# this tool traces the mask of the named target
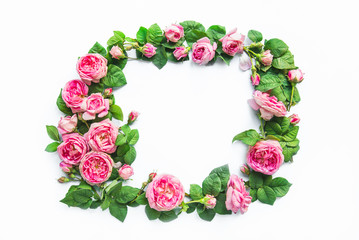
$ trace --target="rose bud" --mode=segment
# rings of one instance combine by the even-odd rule
[[[156,54],[156,50],[157,48],[152,45],[153,44],[147,43],[141,48],[139,48],[140,52],[142,52],[144,56],[148,57],[146,58],[150,58],[152,57]]]
[[[61,162],[60,163],[60,168],[61,168],[63,172],[67,173],[71,172],[72,168],[72,165],[67,163],[63,161]]]
[[[153,172],[154,173],[150,173],[149,176],[149,181],[151,181],[156,177],[157,173]]]
[[[75,114],[72,116],[61,117],[61,118],[58,124],[58,130],[61,135],[68,133],[69,133],[73,132],[76,128],[78,119],[76,114]]]
[[[246,175],[249,175],[250,171],[247,165],[246,164],[242,166],[241,165],[240,170],[241,172]]]
[[[288,77],[290,82],[294,83],[298,83],[302,82],[304,78],[303,75],[302,71],[300,69],[296,69],[294,70],[290,70],[288,73]]]
[[[174,52],[173,53],[174,57],[178,60],[180,60],[182,58],[188,57],[187,56],[190,49],[190,47],[187,47],[187,48],[183,46],[179,47],[176,47]]]
[[[171,26],[166,28],[164,32],[165,32],[165,36],[167,39],[167,41],[176,42],[178,42],[184,35],[184,30],[182,26],[181,25],[173,24]]]
[[[125,164],[118,170],[119,174],[119,175],[122,179],[127,180],[134,174],[133,169],[130,165]]]
[[[109,53],[111,54],[112,58],[118,59],[123,58],[125,57],[123,52],[121,48],[117,46],[113,46],[110,51]]]
[[[273,58],[273,56],[270,51],[271,50],[267,50],[263,53],[262,53],[260,61],[261,61],[263,65],[267,66],[271,65]]]
[[[290,123],[293,125],[295,125],[299,123],[300,121],[300,119],[298,115],[296,114],[291,114],[293,115],[289,116]]]
[[[63,183],[69,182],[70,180],[68,178],[64,177],[60,177],[58,180],[58,182]]]
[[[112,90],[113,92],[112,88],[108,88],[104,90],[104,97],[108,97],[112,95]]]
[[[216,198],[212,195],[208,195],[208,193],[205,197],[200,200],[200,203],[204,204],[207,209],[213,209],[216,205]]]
[[[128,124],[133,124],[131,123],[135,122],[139,115],[139,113],[135,111],[131,111],[131,112],[128,117]]]
[[[252,75],[251,76],[252,85],[255,86],[259,85],[260,81],[260,75],[256,73]]]

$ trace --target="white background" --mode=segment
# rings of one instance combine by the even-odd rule
[[[358,16],[355,1],[186,1],[34,1],[3,1],[0,8],[1,36],[1,95],[1,193],[0,216],[2,221],[0,235],[2,239],[144,239],[198,239],[202,238],[263,239],[358,239],[359,208],[358,173],[358,97]],[[44,149],[51,141],[46,134],[45,125],[56,125],[61,115],[55,104],[59,91],[67,81],[78,78],[75,68],[77,57],[84,55],[96,41],[104,45],[114,30],[120,30],[134,38],[139,27],[157,23],[162,27],[185,20],[195,20],[207,27],[216,24],[226,26],[228,31],[235,27],[245,35],[249,29],[260,30],[267,39],[276,37],[285,41],[294,55],[296,63],[305,73],[305,81],[299,86],[302,102],[291,110],[302,118],[299,136],[301,147],[292,164],[284,164],[275,176],[284,176],[293,184],[287,196],[277,200],[273,207],[255,201],[244,215],[218,216],[210,223],[201,220],[196,213],[181,216],[171,223],[147,220],[143,207],[130,208],[125,223],[119,222],[106,211],[69,208],[60,202],[70,185],[61,185],[55,180],[62,175],[57,155],[46,153]],[[244,163],[246,148],[242,143],[230,144],[234,135],[244,130],[258,127],[259,123],[246,101],[253,94],[248,72],[240,72],[238,55],[228,67],[219,61],[214,66],[204,67],[188,62],[178,65],[170,63],[160,71],[153,64],[130,61],[124,71],[129,84],[115,92],[117,102],[126,115],[133,109],[142,113],[134,127],[139,129],[141,138],[137,145],[138,158],[133,165],[135,172],[131,186],[139,186],[152,170],[177,175],[188,192],[190,183],[200,183],[213,168],[228,163],[233,174],[239,174],[239,166]]]

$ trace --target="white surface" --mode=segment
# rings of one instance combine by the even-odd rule
[[[221,237],[235,239],[358,239],[359,208],[357,138],[357,91],[358,87],[357,64],[358,15],[353,1],[276,1],[262,1],[250,2],[232,1],[214,2],[180,1],[176,4],[168,1],[139,1],[128,1],[14,1],[1,4],[1,99],[1,178],[3,184],[1,198],[2,239],[105,239],[109,237],[121,239],[192,239]],[[274,175],[286,177],[293,185],[286,197],[277,200],[273,207],[255,202],[244,215],[218,216],[210,223],[200,220],[196,213],[180,216],[177,220],[167,224],[147,220],[143,207],[130,208],[125,223],[119,222],[106,211],[69,208],[60,202],[69,186],[59,184],[56,180],[61,174],[58,156],[42,151],[51,140],[46,135],[45,124],[56,125],[61,115],[55,104],[60,89],[69,80],[78,78],[75,69],[77,57],[83,55],[97,41],[104,45],[115,29],[134,37],[139,27],[158,23],[161,27],[184,20],[196,20],[208,27],[214,24],[224,25],[229,30],[235,27],[245,35],[250,28],[261,31],[266,39],[276,37],[285,41],[294,55],[296,63],[306,73],[304,82],[299,86],[302,102],[291,110],[302,117],[300,133],[301,147],[292,164],[286,164]],[[190,183],[200,183],[214,167],[229,163],[232,173],[238,174],[240,165],[244,162],[246,147],[239,143],[231,144],[232,137],[241,131],[252,128],[257,129],[258,122],[246,102],[252,91],[249,81],[249,72],[243,73],[239,70],[238,55],[228,67],[221,63],[208,67],[201,67],[189,62],[177,65],[170,63],[159,72],[152,64],[130,61],[124,71],[129,84],[115,92],[116,99],[126,115],[131,110],[138,110],[141,114],[135,126],[140,132],[140,140],[137,146],[138,157],[134,165],[135,173],[132,185],[138,187],[152,169],[178,176],[188,191]]]

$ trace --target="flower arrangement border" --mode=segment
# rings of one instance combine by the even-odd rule
[[[49,137],[54,141],[45,148],[46,152],[57,152],[61,160],[60,167],[66,175],[57,179],[61,183],[74,182],[61,202],[71,207],[78,207],[84,209],[108,209],[111,215],[123,222],[127,215],[128,207],[145,206],[145,211],[149,220],[172,221],[182,213],[191,213],[196,211],[201,219],[211,221],[216,214],[227,215],[238,212],[245,213],[251,203],[257,200],[266,204],[273,205],[277,198],[285,196],[292,185],[283,177],[272,177],[282,164],[293,161],[293,156],[299,151],[299,140],[297,139],[299,118],[297,114],[286,116],[292,107],[301,101],[297,86],[303,79],[303,72],[294,65],[294,58],[288,47],[282,40],[275,38],[263,41],[262,33],[251,29],[246,37],[235,30],[227,32],[224,26],[216,25],[211,26],[206,30],[202,24],[194,21],[185,21],[178,24],[173,24],[163,30],[155,23],[148,28],[140,27],[135,38],[126,37],[122,31],[115,31],[107,42],[107,48],[96,42],[86,55],[80,58],[76,66],[80,79],[68,81],[61,91],[56,103],[59,110],[66,115],[60,119],[57,127],[50,125],[46,126]],[[139,131],[131,127],[138,117],[138,113],[134,111],[129,114],[126,123],[120,106],[116,105],[112,90],[126,85],[127,81],[123,71],[130,58],[126,52],[131,50],[136,50],[136,60],[150,61],[160,70],[168,61],[181,62],[189,60],[189,52],[192,51],[191,60],[201,65],[211,65],[221,58],[228,66],[236,54],[240,54],[240,68],[245,71],[251,70],[251,81],[255,89],[253,99],[249,100],[250,106],[255,110],[260,121],[259,131],[251,129],[238,134],[233,138],[233,142],[240,141],[249,146],[246,162],[240,169],[245,180],[234,174],[230,174],[228,164],[213,169],[200,185],[192,183],[187,193],[178,178],[168,174],[160,175],[154,172],[150,173],[139,189],[125,184],[133,174],[132,165],[137,156],[135,145],[139,139]],[[119,127],[112,122],[112,118],[120,120],[123,124]]]

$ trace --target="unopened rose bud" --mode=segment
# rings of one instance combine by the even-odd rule
[[[113,46],[110,51],[109,53],[111,54],[112,58],[118,59],[122,58],[126,57],[125,56],[121,48],[117,46]]]
[[[146,43],[143,47],[139,48],[139,51],[143,53],[143,55],[147,57],[147,58],[151,58],[152,57],[156,54],[156,49],[158,49],[151,44],[150,43]]]
[[[154,173],[150,173],[149,176],[149,181],[151,181],[156,177],[157,173],[153,172]]]
[[[69,164],[64,162],[63,160],[61,163],[60,161],[60,168],[61,168],[63,172],[67,173],[71,172],[72,168],[72,165]]]
[[[75,114],[72,116],[61,117],[60,121],[58,123],[58,130],[61,135],[68,133],[69,133],[73,132],[76,128],[78,120],[77,115]]]
[[[298,115],[296,114],[291,114],[293,115],[289,116],[290,123],[293,125],[295,125],[299,123],[300,121],[300,119]]]
[[[112,95],[113,88],[112,90],[112,88],[108,88],[104,90],[104,97],[108,97]]]
[[[188,57],[187,56],[190,49],[190,47],[187,48],[183,46],[179,47],[176,47],[173,53],[174,57],[178,60],[180,60],[182,58]]]
[[[76,176],[72,173],[68,175],[70,178],[75,178]]]
[[[123,47],[125,48],[126,51],[132,50],[133,46],[131,45],[127,45]]]
[[[139,115],[139,113],[135,111],[131,111],[131,112],[128,117],[128,124],[133,124],[131,123],[135,122]]]
[[[259,85],[260,81],[260,75],[256,73],[252,74],[251,77],[252,85],[255,86]]]
[[[270,66],[272,62],[273,58],[273,56],[270,51],[271,50],[267,50],[263,53],[262,53],[260,61],[261,61],[263,65],[268,66]]]
[[[250,171],[248,166],[246,165],[244,165],[240,167],[240,170],[243,174],[248,175],[249,175]]]
[[[288,73],[288,77],[290,82],[294,83],[298,83],[302,82],[304,78],[303,75],[302,71],[300,69],[296,69],[294,70],[290,70]]]
[[[133,168],[129,165],[125,164],[118,170],[119,175],[122,179],[127,180],[134,174]]]
[[[200,200],[200,203],[204,204],[207,209],[213,209],[216,205],[216,198],[212,195],[208,195],[208,193],[205,197]]]
[[[60,177],[58,180],[58,182],[63,183],[69,182],[70,180],[68,178],[64,177]]]

